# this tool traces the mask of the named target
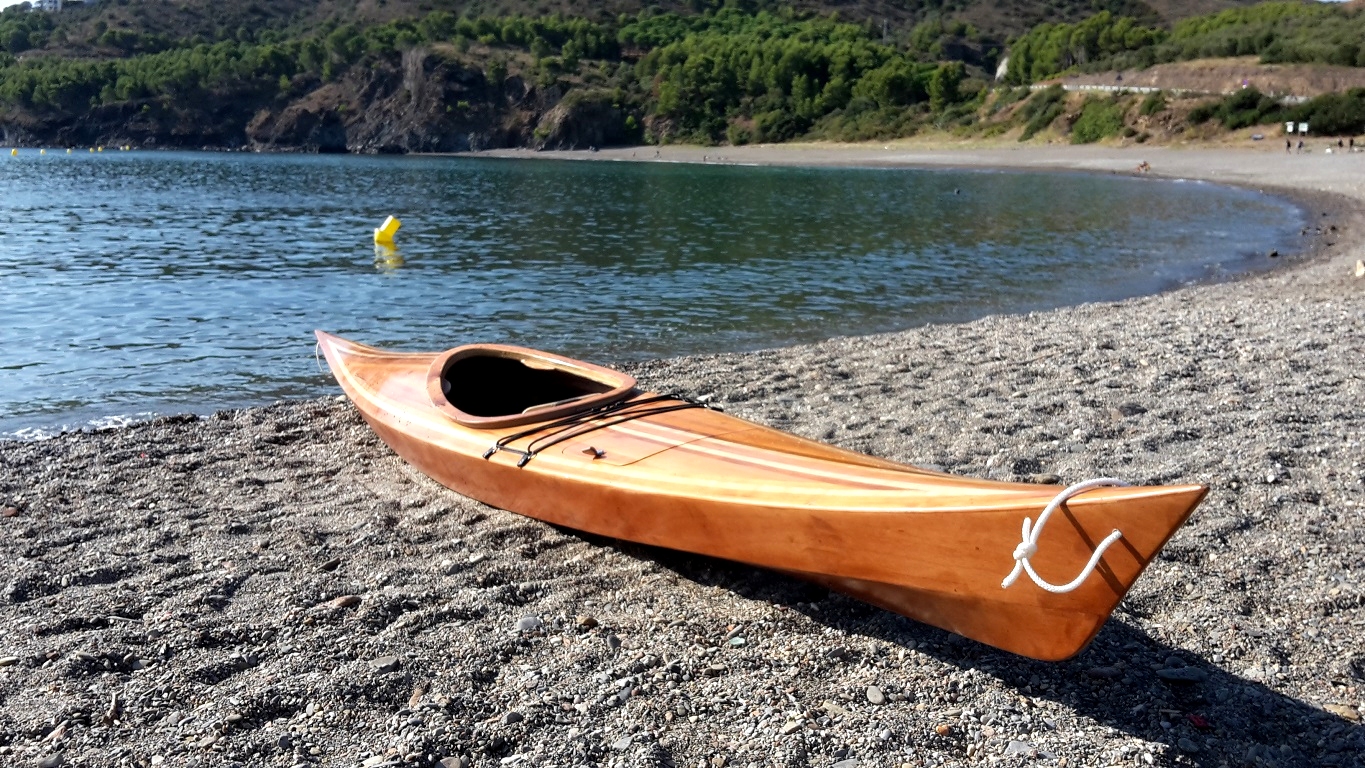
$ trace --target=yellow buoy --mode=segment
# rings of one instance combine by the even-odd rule
[[[96,150],[92,147],[88,149],[89,154],[90,153],[94,153],[95,151]]]
[[[67,154],[72,154],[72,149],[70,148],[69,147],[66,151]]]
[[[40,155],[45,155],[46,153],[46,152],[45,148],[41,149],[40,150]]]
[[[384,221],[379,228],[374,229],[374,242],[377,244],[391,245],[398,230],[401,226],[401,222],[395,217],[390,215]]]
[[[12,148],[10,152],[11,156],[17,156],[18,152],[18,148]]]
[[[97,152],[101,152],[101,154],[104,150],[104,146],[100,146],[97,148]]]

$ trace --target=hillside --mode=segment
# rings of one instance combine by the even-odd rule
[[[742,143],[783,141],[799,137],[851,140],[891,138],[933,129],[992,135],[1005,131],[991,80],[1006,39],[1019,34],[1020,59],[1034,72],[1059,72],[1090,39],[1073,31],[1123,29],[1122,44],[1106,54],[1132,54],[1177,40],[1185,27],[1228,16],[1182,19],[1184,10],[1232,9],[1255,22],[1266,14],[1243,2],[1149,3],[1136,0],[901,1],[773,3],[666,2],[643,9],[639,2],[392,0],[340,0],[221,3],[204,0],[113,0],[55,15],[12,8],[0,14],[0,113],[0,139],[9,144],[88,145],[92,144],[375,152],[452,151],[513,146],[553,148],[647,142]],[[1034,123],[1058,109],[1050,103],[1028,119]]]
[[[975,60],[1004,49],[1013,38],[1042,23],[1077,22],[1101,10],[1137,18],[1141,23],[1168,26],[1183,18],[1254,4],[1255,0],[1005,0],[800,0],[796,2],[697,0],[605,0],[596,3],[577,0],[335,0],[256,0],[224,3],[219,0],[106,0],[51,16],[53,30],[31,49],[0,38],[0,44],[12,53],[27,51],[86,56],[116,56],[128,53],[130,38],[152,39],[165,46],[179,42],[255,38],[265,33],[300,35],[335,24],[369,25],[419,18],[437,10],[465,17],[551,16],[579,17],[602,23],[644,12],[690,14],[730,6],[750,12],[790,10],[800,14],[837,15],[844,20],[868,24],[892,40],[910,44],[920,24],[920,42],[944,45]]]

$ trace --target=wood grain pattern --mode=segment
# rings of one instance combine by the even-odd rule
[[[1096,572],[1074,592],[1052,595],[1025,579],[1004,590],[1000,581],[1010,572],[1023,518],[1036,518],[1061,488],[963,478],[865,456],[703,409],[672,411],[615,424],[553,446],[519,469],[515,454],[482,455],[500,438],[526,429],[526,425],[480,428],[459,424],[434,403],[428,373],[437,354],[388,353],[318,331],[319,343],[340,385],[378,435],[403,458],[446,487],[493,506],[582,531],[765,567],[808,579],[904,615],[1018,654],[1046,660],[1066,659],[1083,649],[1150,561],[1206,494],[1203,486],[1105,488],[1086,492],[1061,507],[1046,527],[1032,561],[1042,578],[1063,584],[1079,573],[1099,541],[1118,528],[1124,536],[1105,553]]]

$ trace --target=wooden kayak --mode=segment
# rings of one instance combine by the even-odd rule
[[[1050,661],[1071,657],[1087,645],[1137,578],[1204,496],[1204,486],[1134,487],[1060,487],[987,481],[954,476],[847,451],[742,420],[678,397],[640,391],[627,374],[543,352],[502,345],[467,345],[441,353],[402,353],[372,348],[319,331],[316,336],[337,381],[373,429],[397,454],[436,481],[481,502],[567,528],[774,569],[820,584],[912,618],[1017,654]]]

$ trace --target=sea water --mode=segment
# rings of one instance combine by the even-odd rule
[[[652,357],[752,349],[1152,293],[1197,280],[1217,279],[1270,264],[1265,252],[1292,246],[1304,214],[1284,198],[1207,184],[1070,173],[771,168],[669,163],[137,152],[68,155],[27,151],[0,162],[0,436],[29,436],[163,413],[210,411],[338,391],[314,360],[312,330],[319,328],[378,345],[427,351],[480,340],[548,349],[606,364]],[[403,222],[392,249],[376,248],[371,233],[390,214]]]

